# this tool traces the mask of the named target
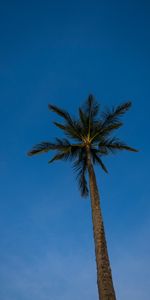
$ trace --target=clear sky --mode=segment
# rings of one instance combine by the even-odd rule
[[[100,169],[96,170],[101,196],[101,201],[114,280],[117,295],[119,300],[148,300],[150,292],[148,281],[150,274],[149,255],[150,251],[149,188],[149,158],[150,146],[149,137],[150,125],[149,121],[150,101],[150,4],[148,0],[139,1],[83,0],[70,1],[66,0],[44,1],[35,0],[17,1],[1,0],[0,9],[0,131],[1,142],[0,157],[0,300],[84,300],[98,299],[96,283],[96,272],[91,220],[90,201],[81,199],[70,163],[56,163],[50,166],[46,164],[51,154],[28,158],[26,152],[35,144],[44,140],[53,140],[55,136],[59,136],[59,130],[52,125],[51,121],[56,120],[55,116],[48,111],[48,103],[52,103],[64,108],[75,114],[79,105],[85,101],[89,93],[93,93],[103,107],[115,105],[131,99],[134,107],[124,117],[125,125],[117,134],[130,145],[140,150],[139,154],[122,152],[105,160],[110,175],[105,175]]]

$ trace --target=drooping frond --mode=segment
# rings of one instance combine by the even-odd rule
[[[55,150],[55,144],[48,142],[42,142],[34,146],[32,150],[30,150],[27,154],[28,156],[32,156],[38,154],[44,153],[49,151],[50,150]]]
[[[69,151],[65,151],[67,152],[64,151],[60,153],[58,153],[55,155],[54,156],[51,160],[48,161],[48,163],[51,163],[57,160],[67,160],[68,159],[70,155]]]
[[[89,192],[87,184],[86,175],[86,165],[84,162],[82,167],[78,172],[77,178],[78,178],[80,193],[81,191],[81,196],[86,197],[88,196]]]
[[[100,165],[103,170],[107,173],[108,173],[108,171],[101,158],[102,153],[96,149],[91,149],[91,153],[94,165],[95,163],[96,165],[96,163]]]
[[[73,167],[75,171],[77,174],[77,178],[80,191],[82,197],[87,197],[89,192],[87,184],[86,176],[87,168],[87,163],[86,152],[85,154],[84,150],[80,150],[80,153],[78,157],[75,161],[73,165]]]

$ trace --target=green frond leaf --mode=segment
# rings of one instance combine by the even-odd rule
[[[94,165],[96,163],[100,165],[103,170],[107,173],[108,173],[108,171],[106,167],[100,157],[99,153],[100,152],[94,149],[92,149],[91,152],[93,160]]]
[[[61,138],[56,138],[56,145],[61,146],[70,146],[70,144],[69,140],[68,140],[65,138],[59,139]]]
[[[63,125],[59,123],[55,122],[52,123],[54,124],[59,128],[65,131],[66,130],[66,126]]]
[[[82,128],[79,122],[73,122],[71,126],[70,125],[66,127],[66,129],[65,134],[70,138],[78,141],[82,141],[83,139],[82,132]]]
[[[34,155],[48,152],[50,150],[54,150],[55,148],[55,144],[53,144],[49,142],[42,142],[34,146],[32,150],[30,150],[27,154],[28,156],[32,156]]]
[[[104,128],[107,124],[114,124],[119,121],[119,117],[120,117],[131,107],[132,103],[129,101],[120,105],[115,108],[111,109],[113,110],[108,109],[104,112],[103,112],[102,116],[103,114],[103,124]]]
[[[88,121],[87,123],[88,120],[86,115],[80,107],[79,110],[79,114],[80,120],[84,129],[85,133],[86,131],[86,129],[88,125]]]
[[[75,139],[81,140],[82,139],[81,130],[77,121],[73,119],[67,111],[63,110],[56,106],[49,104],[48,106],[50,110],[54,112],[60,116],[65,119],[66,123],[65,125],[62,125],[56,122],[55,121],[55,125],[64,130],[65,130],[67,135],[72,138]]]
[[[94,128],[93,127],[93,131],[91,135],[91,140],[94,142],[99,141],[103,138],[110,135],[113,131],[118,129],[124,124],[121,122],[114,123],[107,125],[106,123],[106,126],[102,125],[102,121],[101,123],[99,122],[98,126]]]
[[[99,110],[99,105],[96,101],[93,95],[90,94],[85,104],[84,109],[84,110],[87,114],[89,118],[92,117],[94,117],[98,114]]]
[[[89,191],[87,185],[87,181],[86,179],[84,170],[83,170],[79,173],[81,174],[78,174],[79,183],[79,187],[81,194],[82,197],[87,197],[89,193]]]
[[[79,157],[80,156],[80,152],[81,152],[83,148],[82,144],[73,144],[75,145],[72,144],[70,148],[70,159],[73,160]]]
[[[107,139],[102,142],[99,143],[99,149],[102,150],[106,151],[107,152],[108,150],[108,153],[111,152],[113,153],[117,151],[118,150],[127,150],[133,152],[137,152],[139,151],[127,145],[123,142],[116,138],[111,138],[113,139]]]
[[[114,131],[115,130],[119,129],[123,124],[122,122],[116,122],[118,123],[111,124],[105,127],[102,127],[101,134],[102,135],[108,135]]]
[[[101,167],[104,171],[104,172],[108,173],[108,171],[102,160],[101,161],[100,157],[96,156],[96,158],[95,158]]]
[[[87,184],[86,175],[87,169],[87,165],[86,152],[82,149],[81,149],[77,159],[76,160],[73,165],[73,168],[77,174],[77,178],[80,191],[82,197],[87,197],[89,192]]]
[[[87,122],[86,129],[87,133],[86,134],[88,138],[89,140],[91,136],[91,133],[94,121],[95,121],[95,117],[96,117],[99,111],[99,106],[97,102],[96,102],[94,97],[92,96],[94,95],[89,95],[89,96],[84,106],[84,107],[83,111],[85,116],[87,117],[87,121],[86,124]]]
[[[102,146],[100,146],[96,153],[101,156],[105,156],[108,155],[110,151],[106,148],[108,147]]]
[[[68,112],[54,105],[50,104],[48,106],[49,109],[57,114],[63,118],[68,122],[70,122],[71,118]]]
[[[122,115],[123,114],[127,111],[129,110],[132,105],[132,103],[133,102],[129,101],[127,102],[126,102],[122,104],[117,106],[115,110],[114,108],[114,114],[118,115]]]
[[[111,144],[110,143],[109,148],[116,150],[127,150],[133,152],[138,152],[138,150],[126,145],[122,143],[123,144],[119,143],[113,143],[115,144]]]
[[[56,150],[58,150],[58,153],[48,162],[50,163],[56,160],[61,160],[59,159],[68,160],[74,160],[78,157],[80,152],[83,147],[82,148],[82,144],[70,144],[70,142],[66,139],[62,139],[56,138],[55,149]]]
[[[52,159],[48,161],[49,164],[57,160],[67,160],[69,157],[69,152],[61,152],[63,153],[59,153],[55,155]]]

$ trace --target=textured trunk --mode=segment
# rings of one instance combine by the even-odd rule
[[[116,300],[115,292],[114,290],[111,271],[106,242],[103,222],[102,215],[100,207],[100,201],[99,194],[94,171],[92,163],[91,162],[90,153],[88,150],[88,166],[89,180],[90,188],[91,204],[92,212],[93,230],[94,234],[95,250],[96,259],[97,271],[97,281],[99,297],[100,300]]]

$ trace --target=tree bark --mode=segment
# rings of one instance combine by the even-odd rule
[[[106,241],[103,221],[102,214],[100,206],[100,199],[94,169],[92,164],[90,155],[90,151],[88,151],[87,156],[88,164],[89,182],[90,188],[91,204],[92,214],[93,228],[95,247],[96,262],[97,268],[97,281],[99,297],[100,300],[116,300],[115,292],[113,284],[112,276],[109,259],[108,254]]]

